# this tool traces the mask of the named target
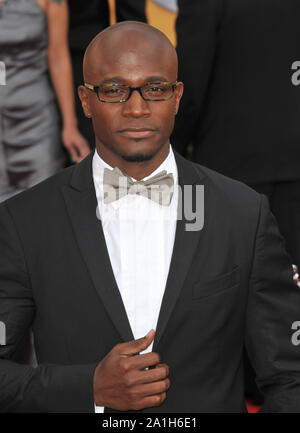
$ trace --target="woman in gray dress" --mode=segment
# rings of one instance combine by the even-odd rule
[[[0,93],[0,202],[21,191],[32,186],[53,174],[64,166],[65,160],[62,144],[66,147],[73,161],[79,162],[91,151],[86,141],[78,131],[74,105],[72,73],[67,39],[68,27],[68,13],[66,0],[0,0],[0,58],[1,66]],[[60,126],[60,121],[56,103],[56,97],[61,112],[62,128]],[[54,92],[50,83],[49,74],[52,81]]]

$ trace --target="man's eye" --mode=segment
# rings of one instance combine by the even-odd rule
[[[115,88],[110,88],[104,89],[104,93],[107,94],[117,94],[123,90],[118,88],[113,87]]]
[[[160,87],[154,86],[156,87],[152,87],[151,86],[150,91],[155,92],[159,92],[164,91],[164,89]]]

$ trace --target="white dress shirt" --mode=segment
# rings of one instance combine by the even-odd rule
[[[103,178],[104,168],[113,169],[95,151],[92,164],[93,176],[98,205],[97,214],[101,221],[114,276],[121,295],[130,325],[135,339],[143,337],[152,329],[156,329],[156,326],[167,279],[174,243],[177,215],[178,191],[177,192],[178,179],[177,168],[174,154],[170,145],[169,154],[159,167],[142,180],[146,180],[163,170],[174,175],[174,193],[169,206],[163,206],[148,198],[137,194],[129,194],[109,204],[103,203]],[[103,407],[95,406],[95,410],[98,414],[104,411]],[[141,353],[151,352],[153,343],[149,347]]]

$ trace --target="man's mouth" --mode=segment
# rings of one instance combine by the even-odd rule
[[[155,130],[154,129],[144,128],[128,128],[126,129],[120,130],[119,133],[121,135],[130,138],[146,138],[152,136],[155,132]]]

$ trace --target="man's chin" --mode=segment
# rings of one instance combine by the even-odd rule
[[[155,156],[159,149],[147,140],[130,140],[132,141],[121,150],[120,155],[124,161],[129,162],[137,163],[138,162],[143,162],[151,160]]]
[[[162,149],[164,145],[157,143],[153,143],[153,141],[148,139],[146,140],[128,140],[116,143],[112,146],[104,145],[114,153],[127,162],[137,163],[141,163],[149,161],[155,157]]]
[[[138,154],[121,154],[122,159],[127,162],[131,162],[135,163],[148,161],[152,159],[154,156],[154,154],[136,153]]]

